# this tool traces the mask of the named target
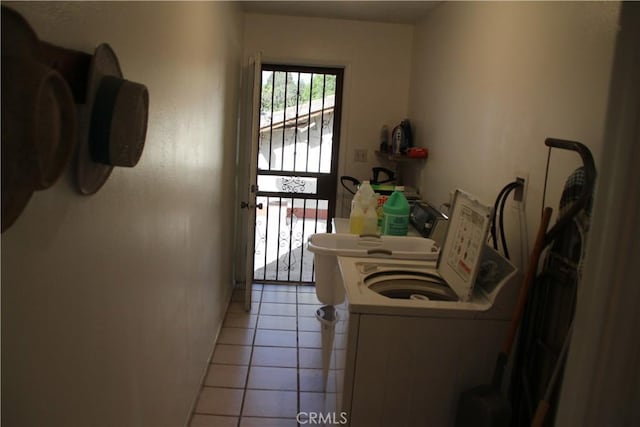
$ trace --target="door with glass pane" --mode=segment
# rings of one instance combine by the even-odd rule
[[[343,69],[262,64],[261,91],[256,204],[263,207],[256,211],[254,265],[254,282],[310,282],[314,281],[313,256],[305,247],[308,237],[314,233],[330,231],[330,220],[335,213],[337,178],[337,161],[339,142]]]

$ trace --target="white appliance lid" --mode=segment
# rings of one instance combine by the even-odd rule
[[[441,276],[454,291],[462,301],[469,301],[471,297],[476,278],[479,270],[482,254],[486,241],[492,214],[492,207],[484,205],[471,195],[457,188],[454,195],[452,210],[449,217],[447,233],[438,263],[438,271]]]

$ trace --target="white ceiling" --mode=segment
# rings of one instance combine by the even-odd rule
[[[434,7],[440,2],[436,1],[337,1],[242,1],[243,9],[249,13],[272,14],[355,20],[394,23],[413,24],[422,18]]]

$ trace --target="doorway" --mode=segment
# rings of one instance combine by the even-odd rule
[[[257,159],[257,177],[255,233],[253,279],[255,283],[314,282],[313,255],[304,247],[308,237],[314,233],[331,232],[330,219],[335,216],[338,160],[343,77],[343,69],[271,64],[262,64],[261,68],[259,129]]]

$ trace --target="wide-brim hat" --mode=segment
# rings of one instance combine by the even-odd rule
[[[108,44],[101,44],[96,49],[90,63],[87,87],[87,102],[82,124],[76,164],[76,174],[78,189],[82,194],[88,195],[93,194],[101,188],[110,176],[115,166],[134,167],[141,157],[145,142],[147,127],[149,99],[147,89],[144,85],[124,79],[116,54]]]
[[[70,89],[61,75],[41,61],[40,42],[36,34],[23,17],[12,9],[2,6],[2,96],[2,232],[12,225],[25,208],[34,191],[46,189],[55,183],[65,168],[72,154],[76,139],[76,114],[74,101]]]

